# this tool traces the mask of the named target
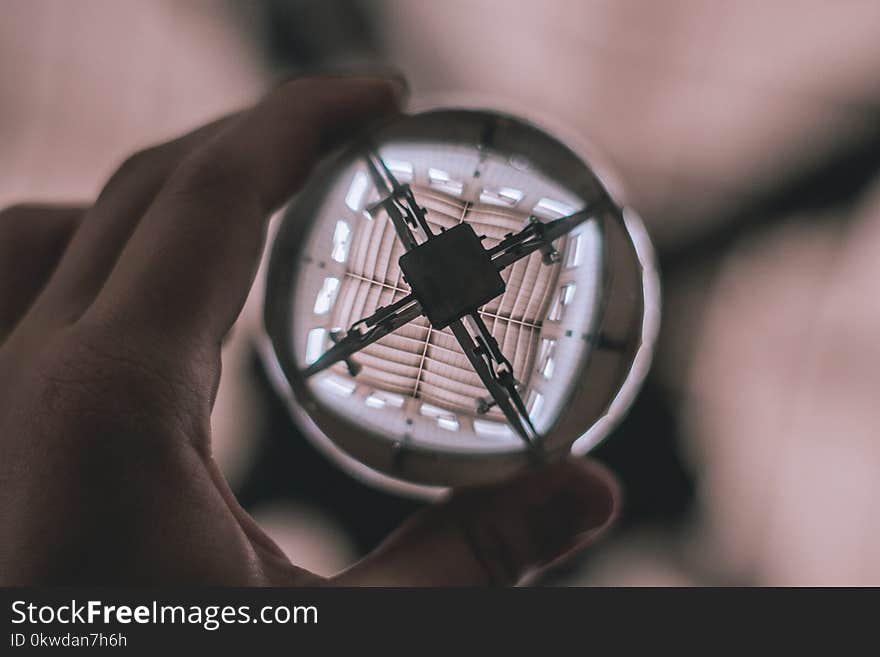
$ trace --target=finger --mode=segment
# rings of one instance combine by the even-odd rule
[[[594,461],[569,460],[534,470],[516,479],[488,487],[455,493],[447,502],[419,513],[406,523],[372,554],[333,582],[340,585],[451,586],[508,585],[517,582],[534,570],[549,566],[591,543],[612,523],[619,507],[620,492],[615,477]]]
[[[57,273],[48,284],[35,312],[43,323],[66,324],[76,320],[91,303],[104,283],[125,244],[158,192],[186,154],[222,129],[235,116],[228,116],[202,127],[172,141],[140,151],[127,158],[108,181],[58,265]]]
[[[262,247],[265,224],[272,210],[299,188],[319,157],[346,135],[381,116],[397,110],[398,85],[390,80],[330,78],[317,78],[291,81],[276,90],[254,109],[246,113],[186,159],[166,185],[128,243],[105,288],[90,313],[103,322],[109,317],[123,320],[128,328],[153,330],[164,336],[179,335],[219,342],[239,312],[251,282]]]
[[[81,221],[86,210],[85,206],[35,205],[14,206],[0,212],[0,343],[12,331],[35,299],[54,270]]]

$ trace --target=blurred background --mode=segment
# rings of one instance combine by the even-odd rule
[[[880,4],[874,0],[740,0],[731,3],[679,0],[247,0],[0,0],[0,207],[24,200],[90,200],[127,153],[175,135],[255,99],[280,77],[315,70],[367,70],[392,66],[409,77],[414,101],[469,93],[543,114],[587,141],[615,176],[626,200],[644,217],[657,247],[664,290],[664,316],[655,366],[628,419],[595,453],[621,474],[627,497],[622,523],[601,546],[542,580],[557,585],[785,585],[880,584],[880,300],[880,41]],[[214,418],[216,456],[240,499],[296,563],[326,575],[339,571],[374,545],[419,504],[371,490],[334,468],[297,433],[267,382],[254,347],[262,301],[258,283],[224,352],[224,374]]]

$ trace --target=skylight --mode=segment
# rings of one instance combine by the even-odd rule
[[[517,204],[524,196],[524,192],[518,189],[507,187],[501,187],[497,189],[483,189],[480,195],[480,201],[486,203],[511,207]]]
[[[399,182],[410,182],[413,178],[413,167],[412,163],[404,161],[391,159],[386,159],[385,164]]]
[[[564,262],[564,266],[567,268],[573,268],[579,266],[581,262],[581,233],[569,235],[567,241]]]
[[[560,287],[557,291],[550,311],[547,318],[552,321],[560,321],[563,316],[565,307],[569,305],[573,298],[576,286],[575,283],[567,283]]]
[[[513,436],[510,428],[507,424],[479,419],[474,419],[473,423],[475,432],[479,435],[486,437],[499,438],[505,438]]]
[[[331,256],[334,261],[341,263],[346,262],[351,242],[351,238],[352,232],[347,222],[339,220],[336,224],[333,236],[333,248]]]
[[[378,409],[385,408],[386,404],[385,400],[373,394],[366,398],[365,403],[368,407]]]
[[[463,188],[463,183],[459,181],[455,181],[451,179],[449,174],[445,171],[429,167],[428,174],[429,185],[433,188],[443,191],[456,196],[461,195]]]
[[[307,364],[311,364],[317,360],[324,352],[327,336],[327,330],[324,328],[314,328],[309,331],[307,335],[306,348],[306,360]]]
[[[369,183],[368,177],[366,173],[362,171],[358,171],[354,176],[350,187],[346,195],[345,200],[346,205],[353,211],[357,211],[361,209],[368,189]]]
[[[439,427],[449,431],[457,431],[459,428],[459,421],[453,416],[448,417],[438,417],[436,420]]]
[[[527,408],[530,418],[534,421],[540,414],[544,404],[544,396],[539,392],[533,391]]]
[[[575,208],[567,204],[560,201],[545,197],[539,200],[537,204],[533,207],[533,212],[537,215],[547,218],[554,219],[569,215],[575,212]]]
[[[341,396],[350,396],[358,386],[352,379],[348,379],[335,375],[329,375],[318,380],[318,383],[327,390]]]
[[[426,403],[423,403],[420,408],[420,414],[430,417],[437,417],[441,416],[445,414],[449,414],[449,411],[446,410],[437,406]]]
[[[401,395],[384,391],[375,391],[365,399],[365,403],[368,407],[375,408],[383,408],[387,406],[395,408],[402,408],[405,402],[405,398]]]
[[[423,403],[420,408],[420,414],[430,417],[435,419],[438,425],[442,428],[451,431],[458,430],[459,426],[458,420],[455,414],[447,410],[427,403]]]
[[[340,285],[340,279],[333,277],[328,277],[324,279],[322,286],[317,295],[314,307],[314,313],[319,315],[328,313],[335,301]]]
[[[555,366],[554,355],[556,340],[546,338],[541,341],[538,363],[538,371],[547,379],[551,379]]]

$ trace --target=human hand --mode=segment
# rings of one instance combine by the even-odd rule
[[[252,109],[227,117],[174,141],[136,154],[120,166],[91,207],[16,206],[0,214],[0,537],[0,584],[229,584],[458,585],[509,584],[593,540],[615,517],[619,495],[613,476],[593,461],[572,460],[538,468],[508,482],[456,492],[447,500],[415,515],[370,556],[329,581],[295,567],[238,504],[211,456],[210,416],[220,375],[220,344],[241,310],[261,254],[268,216],[300,187],[319,158],[351,132],[380,117],[399,111],[400,85],[390,80],[314,78],[285,83]]]

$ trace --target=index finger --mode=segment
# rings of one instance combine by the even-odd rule
[[[266,222],[272,211],[300,187],[319,158],[348,135],[380,117],[397,112],[404,87],[394,79],[340,78],[314,78],[291,81],[280,87],[184,160],[165,186],[127,244],[102,293],[87,315],[125,322],[126,327],[219,342],[237,316],[248,291],[261,252]]]

